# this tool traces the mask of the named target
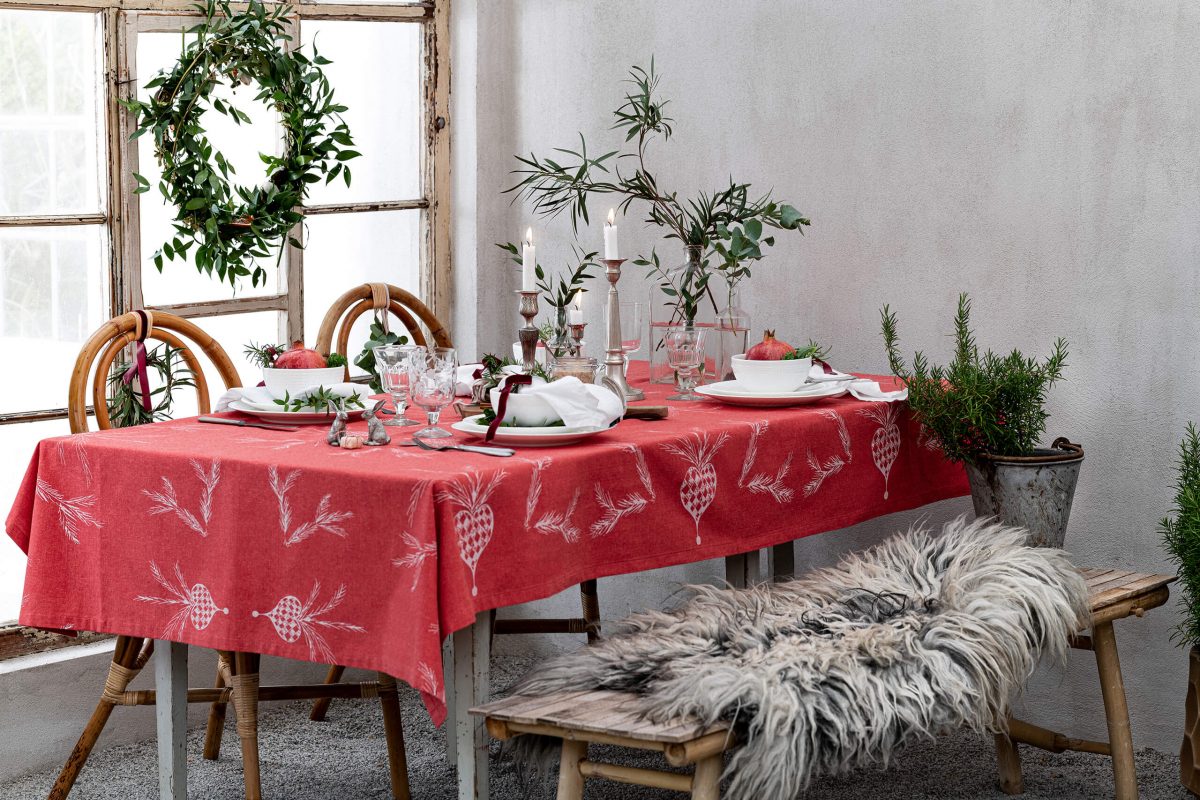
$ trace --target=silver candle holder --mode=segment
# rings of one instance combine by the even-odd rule
[[[605,363],[605,377],[618,387],[625,400],[643,400],[645,395],[642,391],[629,386],[625,376],[625,358],[621,343],[621,327],[619,301],[617,283],[621,276],[621,267],[626,259],[603,259],[606,277],[610,284],[607,299],[607,343]]]
[[[519,312],[525,321],[525,326],[518,329],[518,336],[522,352],[522,368],[526,374],[532,374],[536,366],[536,351],[539,338],[539,332],[532,322],[538,313],[538,291],[517,290],[520,297],[520,307]]]
[[[583,357],[583,342],[586,323],[573,323],[568,325],[571,341],[571,356]]]

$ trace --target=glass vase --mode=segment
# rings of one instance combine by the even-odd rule
[[[716,306],[708,292],[698,298],[694,308],[687,309],[677,291],[677,287],[692,285],[702,272],[702,248],[688,245],[684,249],[683,260],[679,265],[666,269],[666,275],[650,275],[649,319],[648,356],[651,383],[670,384],[676,383],[675,369],[670,365],[665,344],[665,335],[672,330],[680,328],[714,328],[716,323]],[[710,377],[715,366],[715,350],[707,353],[698,375],[700,384]],[[662,290],[665,282],[676,290],[676,295],[670,295]],[[713,337],[708,337],[709,347],[713,347]]]
[[[751,322],[749,315],[740,305],[740,292],[735,289],[729,293],[727,306],[718,312],[716,322],[715,367],[712,378],[717,381],[734,380],[732,369],[732,357],[746,352],[749,346],[748,339]]]
[[[565,306],[560,308],[556,308],[553,339],[546,345],[552,361],[571,355],[573,346],[570,336],[567,322],[568,316],[568,310]]]

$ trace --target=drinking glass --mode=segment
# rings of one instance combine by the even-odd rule
[[[382,422],[384,426],[413,426],[421,423],[405,418],[409,392],[409,360],[414,354],[424,352],[424,347],[417,345],[384,345],[373,348],[377,369],[383,389],[392,397],[395,413],[393,417]]]
[[[621,338],[621,345],[625,362],[625,370],[627,371],[630,355],[640,350],[641,345],[643,318],[643,308],[644,304],[636,302],[620,304]]]
[[[669,365],[675,370],[678,390],[677,394],[668,396],[668,400],[687,401],[696,401],[705,399],[693,391],[696,384],[695,372],[703,362],[705,351],[705,341],[707,330],[702,328],[678,328],[668,332],[664,339]]]
[[[416,432],[413,437],[428,438],[445,438],[453,435],[438,427],[441,410],[454,401],[458,364],[456,352],[453,348],[431,348],[425,352],[414,354],[409,360],[409,388],[411,401],[425,410],[428,426]]]

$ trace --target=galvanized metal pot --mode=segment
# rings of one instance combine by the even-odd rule
[[[1004,524],[1026,528],[1029,532],[1029,543],[1036,546],[1062,547],[1081,464],[1084,458],[1083,448],[1063,438],[1056,439],[1050,449],[1039,449],[1029,456],[1004,456],[986,455],[975,461],[965,463],[974,507],[977,516],[997,517]]]

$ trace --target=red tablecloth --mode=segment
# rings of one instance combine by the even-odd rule
[[[327,446],[323,425],[291,433],[209,425],[188,419],[135,428],[47,439],[39,444],[7,522],[7,532],[29,557],[20,622],[36,627],[101,631],[382,670],[419,688],[436,722],[446,714],[439,656],[442,637],[473,622],[477,612],[549,596],[579,581],[744,552],[967,493],[964,471],[948,463],[901,404],[864,403],[848,397],[793,409],[754,409],[704,403],[671,403],[667,421],[628,421],[575,447],[521,450],[509,459],[395,446],[344,451]],[[662,404],[668,388],[643,384],[648,402]]]

